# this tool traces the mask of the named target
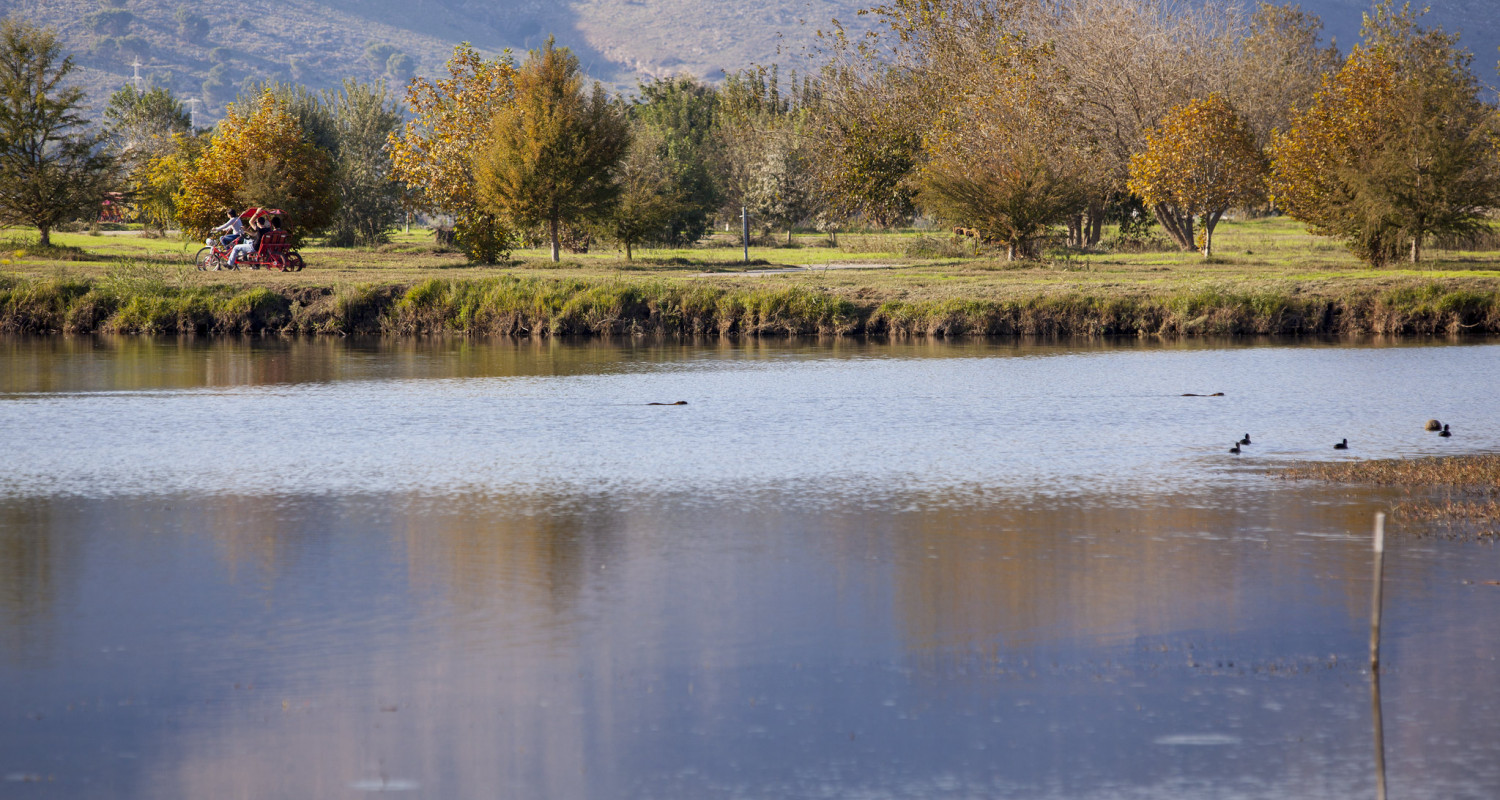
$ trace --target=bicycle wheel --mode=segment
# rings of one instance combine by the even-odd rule
[[[199,250],[195,257],[195,262],[197,270],[202,271],[217,271],[224,268],[223,260],[214,252],[213,247],[204,247]]]
[[[286,257],[286,270],[299,272],[304,269],[305,264],[300,254],[295,252],[290,252]]]

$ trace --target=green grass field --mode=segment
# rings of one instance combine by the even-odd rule
[[[1008,263],[996,252],[973,254],[972,244],[941,232],[845,233],[836,246],[820,234],[798,235],[793,245],[753,247],[748,267],[737,244],[723,233],[692,249],[640,249],[632,262],[608,246],[552,263],[542,250],[518,250],[506,265],[473,266],[459,254],[434,247],[426,231],[398,234],[389,245],[370,249],[303,248],[307,270],[291,274],[253,270],[201,272],[191,262],[201,243],[146,237],[135,231],[53,234],[54,251],[41,251],[28,230],[0,230],[0,311],[11,315],[0,327],[11,330],[342,330],[420,332],[616,332],[637,330],[943,333],[1097,333],[1500,332],[1500,253],[1428,249],[1425,262],[1373,269],[1357,261],[1334,242],[1309,235],[1292,220],[1275,218],[1220,224],[1215,258],[1173,251],[1136,253],[1054,251],[1043,259]],[[309,296],[367,297],[373,305],[362,328],[349,315],[316,323],[226,322],[184,298],[227,298],[254,291],[282,297],[287,308],[307,306]],[[397,306],[413,291],[430,307],[423,312],[394,323]],[[158,309],[144,316],[118,316],[134,297],[148,298]],[[90,298],[99,301],[88,315],[69,317],[63,307]],[[48,291],[58,296],[50,313],[37,311]]]

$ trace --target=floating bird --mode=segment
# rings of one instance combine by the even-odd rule
[[[1242,439],[1237,443],[1240,445],[1249,445],[1252,443],[1249,435],[1247,432]]]
[[[1442,429],[1438,436],[1442,437],[1451,437],[1451,432],[1448,425],[1444,424]]]
[[[1238,441],[1229,451],[1229,453],[1238,455],[1241,451]]]
[[[1337,443],[1332,447],[1337,450],[1347,450],[1348,448],[1347,437],[1340,442],[1341,443]]]

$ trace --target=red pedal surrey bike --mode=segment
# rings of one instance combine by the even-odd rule
[[[281,271],[301,271],[305,266],[302,256],[290,243],[286,231],[273,231],[259,236],[254,251],[240,256],[232,268],[267,269]],[[195,263],[199,271],[229,270],[230,246],[223,245],[219,239],[211,239],[196,254]],[[273,209],[249,208],[239,216],[248,223],[258,216],[270,215],[283,216],[283,212]]]

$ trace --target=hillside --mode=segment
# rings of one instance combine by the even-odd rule
[[[264,15],[245,16],[247,4],[219,0],[0,0],[0,13],[12,13],[59,28],[80,64],[79,79],[97,102],[131,78],[137,59],[144,80],[171,87],[179,96],[200,98],[200,123],[214,120],[242,86],[272,78],[325,88],[346,77],[400,82],[410,75],[438,72],[457,41],[469,41],[486,53],[535,47],[549,34],[576,51],[591,75],[617,88],[630,88],[643,78],[684,73],[715,80],[725,71],[789,58],[777,51],[799,52],[833,16],[852,23],[861,0],[763,0],[759,4],[667,0],[263,0]],[[1476,53],[1476,70],[1487,80],[1494,81],[1500,21],[1492,12],[1494,0],[1433,0],[1428,22],[1464,32],[1464,43]],[[1322,16],[1329,32],[1344,48],[1356,41],[1365,0],[1310,0],[1302,5]]]

